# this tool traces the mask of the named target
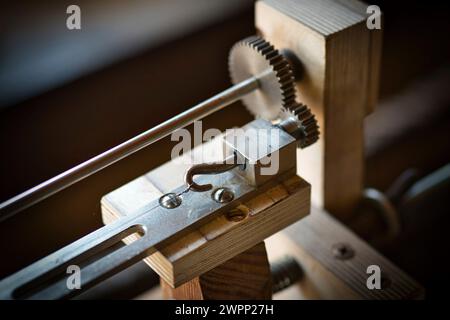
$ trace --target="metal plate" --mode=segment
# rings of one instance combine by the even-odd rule
[[[0,282],[0,299],[53,299],[68,298],[82,292],[102,280],[122,270],[153,253],[157,245],[185,234],[200,224],[206,222],[220,214],[229,210],[250,196],[255,189],[241,175],[234,173],[237,169],[219,175],[199,177],[199,181],[205,179],[216,187],[226,187],[234,192],[234,200],[228,203],[219,203],[213,200],[210,192],[189,192],[182,194],[183,201],[181,205],[172,209],[167,209],[160,206],[157,199],[131,216],[121,219],[116,222],[101,228],[73,243],[42,259]],[[66,274],[66,270],[69,265],[79,265],[81,272],[81,289],[77,290],[68,289],[67,280],[70,274]],[[142,235],[139,239],[126,246],[116,248],[122,239],[136,232]],[[172,192],[180,194],[186,188],[182,186]]]

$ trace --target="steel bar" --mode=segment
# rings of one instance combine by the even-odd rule
[[[0,204],[0,222],[29,207],[78,182],[153,143],[167,136],[176,130],[186,126],[219,110],[242,98],[245,95],[259,88],[259,81],[257,77],[252,77],[235,85],[224,91],[208,99],[172,118],[126,141],[42,183]]]
[[[226,172],[221,175],[199,177],[199,181],[203,183],[207,181],[231,190],[234,194],[234,200],[227,203],[220,203],[213,200],[209,193],[190,192],[184,195],[182,204],[178,208],[168,209],[161,206],[157,200],[142,208],[130,216],[125,217],[101,228],[10,276],[0,282],[0,300],[7,299],[55,299],[68,298],[78,295],[99,282],[124,269],[153,253],[157,245],[174,237],[185,234],[200,224],[209,221],[218,215],[228,211],[240,201],[244,201],[254,193],[255,187],[249,184],[245,178],[232,172]],[[80,288],[76,289],[68,287],[67,282],[71,274],[66,272],[67,267],[73,265],[80,267]],[[129,245],[109,251],[112,246],[133,233],[137,233],[141,236]],[[186,187],[182,186],[173,191],[177,193],[182,192]],[[194,208],[196,214],[185,214]]]

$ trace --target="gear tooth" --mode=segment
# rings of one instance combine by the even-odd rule
[[[276,51],[273,46],[272,46],[269,44],[266,44],[259,46],[255,49],[258,51],[268,60],[270,59],[266,56],[274,52],[276,53]]]
[[[296,92],[295,85],[293,78],[286,75],[284,76],[279,78],[280,83],[283,88],[284,91],[291,91]]]
[[[264,111],[258,106],[253,106],[244,99],[244,103],[250,111],[259,117],[267,118],[265,120],[272,120],[280,113],[282,108],[290,108],[295,105],[296,92],[295,85],[295,80],[289,63],[283,55],[267,41],[258,36],[250,36],[234,45],[230,53],[229,64],[230,74],[234,83],[243,80],[239,71],[240,65],[239,61],[235,60],[234,50],[254,50],[264,58],[267,64],[267,68],[272,71],[275,76],[272,81],[277,81],[277,88],[279,88],[280,94],[275,96],[270,102]],[[277,107],[281,109],[278,112],[276,109]]]
[[[252,47],[256,50],[260,52],[266,49],[274,50],[273,46],[269,43],[268,43],[261,39],[260,41],[257,41],[251,44],[251,48]]]
[[[284,104],[288,106],[289,106],[295,103],[296,97],[295,92],[294,92],[289,95],[285,96],[285,101],[288,102],[293,102],[289,104]]]
[[[274,51],[272,52],[266,56],[270,65],[271,67],[272,65],[273,70],[275,70],[279,69],[283,60],[280,56],[278,52],[279,51]]]
[[[285,59],[283,56],[278,53],[278,55],[270,59],[269,63],[273,66],[276,66],[277,68],[281,68],[282,66],[289,65],[289,64]]]
[[[290,91],[286,92],[285,96],[284,94],[284,98],[285,100],[294,99],[295,101],[295,90]]]
[[[277,77],[280,83],[280,88],[282,88],[287,91],[290,90],[294,90],[295,92],[295,82],[293,78],[293,77],[288,74],[285,74]]]
[[[300,106],[298,106],[295,110],[296,116],[297,114],[299,118],[301,118],[309,113],[309,109],[306,106],[302,105]]]
[[[287,106],[290,105],[295,102],[295,97],[291,97],[289,98],[288,98],[284,100],[283,101],[283,105]]]
[[[274,68],[275,69],[280,69],[289,64],[288,63],[277,51],[277,55],[273,57],[269,60],[269,62]]]
[[[283,66],[283,67],[278,70],[277,69],[277,74],[279,77],[288,76],[293,78],[292,72],[289,66]]]
[[[302,111],[297,114],[296,115],[300,121],[305,121],[310,117],[310,113],[307,111]]]
[[[293,88],[290,82],[286,82],[288,83],[283,83],[280,88],[284,91],[287,92],[295,92],[295,88]]]
[[[260,53],[265,56],[266,59],[270,60],[270,58],[278,54],[274,49],[273,46],[269,46],[267,47],[259,48]]]
[[[298,112],[306,110],[308,110],[307,106],[301,103],[298,103],[295,109]]]
[[[282,56],[279,55],[271,61],[272,65],[276,66],[278,70],[289,69],[290,71],[291,67],[289,64]]]
[[[311,113],[309,109],[305,106],[306,107],[301,107],[297,109],[296,109],[295,113],[297,117],[301,120],[302,120],[308,117]]]
[[[293,102],[288,108],[283,110],[281,115],[282,119],[290,118],[294,118],[297,123],[299,132],[296,133],[295,136],[298,140],[298,146],[301,148],[305,148],[311,145],[316,142],[319,138],[320,133],[319,128],[317,121],[315,117],[307,106],[301,103]]]
[[[260,37],[255,37],[254,41],[252,43],[253,46],[259,46],[270,45],[270,43],[269,43],[262,38]]]
[[[296,96],[296,92],[294,88],[286,88],[288,89],[284,90],[284,94],[286,97],[293,96],[295,97]]]
[[[294,77],[291,69],[290,66],[286,65],[281,67],[278,70],[278,74],[286,75],[289,76],[294,82]]]
[[[303,104],[298,105],[291,111],[300,118],[300,114],[305,111],[306,106],[302,105]]]
[[[264,41],[261,37],[257,36],[251,36],[245,39],[240,42],[242,44],[252,45],[260,43],[263,43]]]
[[[275,71],[278,78],[283,79],[287,79],[293,83],[296,81],[295,80],[293,74],[290,68],[291,67],[284,65],[286,66],[278,66],[276,70]],[[294,86],[293,84],[291,85]]]
[[[292,84],[292,88],[294,85],[294,80],[291,74],[286,74],[279,77],[279,81],[284,84]]]
[[[306,126],[311,125],[315,125],[316,123],[315,117],[311,115],[309,117],[304,120],[305,127]]]
[[[296,97],[296,92],[294,88],[291,88],[284,90],[284,94],[282,94],[286,97]]]
[[[249,44],[251,46],[255,48],[263,48],[271,45],[270,43],[261,38],[257,38]]]

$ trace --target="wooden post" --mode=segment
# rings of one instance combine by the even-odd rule
[[[231,300],[240,299],[263,300],[271,299],[272,295],[272,288],[270,267],[264,242],[262,242],[252,248],[234,257],[217,267],[176,288],[172,288],[165,280],[161,279],[162,294],[165,299],[175,299],[182,300],[186,299],[199,300]]]
[[[323,0],[265,0],[256,2],[256,28],[261,35],[279,49],[289,49],[301,60],[304,70],[304,76],[297,85],[300,101],[307,104],[318,118],[321,131],[321,139],[315,145],[299,152],[298,161],[299,174],[312,184],[312,202],[319,207],[323,207],[342,220],[349,218],[361,195],[364,169],[363,118],[373,109],[377,99],[381,41],[381,30],[369,30],[366,26],[366,5],[358,1],[350,0],[343,1]]]

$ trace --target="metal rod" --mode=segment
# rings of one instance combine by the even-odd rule
[[[259,88],[259,83],[258,78],[252,77],[235,85],[224,91],[204,101],[176,116],[122,143],[38,185],[0,204],[0,222],[29,207],[76,183],[120,160],[165,137],[173,132],[213,113],[220,110],[243,97],[245,95]]]

